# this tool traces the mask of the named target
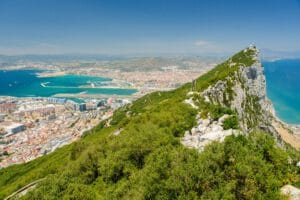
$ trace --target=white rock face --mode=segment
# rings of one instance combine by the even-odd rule
[[[204,101],[208,103],[210,102],[209,98],[207,97],[209,96],[204,95]]]
[[[193,127],[191,130],[191,134],[194,136],[195,135],[197,135],[198,131],[196,127]]]
[[[188,98],[190,99],[186,99],[184,102],[190,105],[195,109],[198,109],[198,106],[195,105],[192,99],[193,98]]]
[[[207,126],[206,126],[202,124],[201,123],[198,127],[198,131],[201,132],[205,132],[207,130]]]
[[[223,131],[223,128],[219,125],[217,124],[212,127],[212,132],[213,132]]]
[[[223,115],[223,116],[219,118],[218,123],[223,124],[224,120],[230,116],[227,114]]]
[[[246,82],[245,84],[248,88],[247,92],[251,95],[256,96],[259,98],[259,102],[262,108],[273,113],[273,107],[270,101],[267,97],[266,90],[266,81],[264,73],[264,68],[263,68],[261,63],[260,62],[256,62],[253,66],[241,68],[240,72],[242,76]]]
[[[120,129],[116,130],[113,134],[113,135],[118,136],[123,130],[124,129]]]
[[[191,91],[187,93],[188,98],[189,97],[196,94],[200,94],[197,92]]]
[[[210,124],[210,120],[208,119],[204,119],[203,121],[202,119],[202,123],[204,126],[208,126]]]
[[[246,110],[245,105],[247,104],[248,110],[250,106],[253,111],[262,116],[262,120],[259,120],[260,125],[265,125],[263,121],[269,121],[268,118],[274,114],[274,109],[271,102],[267,97],[266,92],[266,82],[264,73],[264,69],[261,63],[258,58],[259,51],[253,46],[248,48],[256,52],[254,56],[255,62],[252,66],[240,66],[238,71],[231,77],[227,77],[227,79],[223,81],[219,80],[216,84],[207,88],[202,94],[206,99],[210,99],[212,102],[210,103],[220,103],[226,106],[225,102],[231,99],[229,103],[232,110],[236,110],[240,119],[251,118],[245,111]],[[234,98],[230,99],[227,91],[226,93],[226,88],[228,88],[227,81],[233,83],[232,89]],[[240,126],[246,133],[250,127],[248,127],[247,120],[240,120]],[[255,105],[252,105],[247,98],[251,97],[249,96],[257,97],[260,108]]]
[[[239,120],[239,125],[243,133],[247,134],[251,130],[254,128],[260,128],[269,132],[277,139],[281,139],[275,129],[269,124],[270,118],[274,116],[274,109],[271,102],[267,97],[266,92],[266,82],[263,67],[258,57],[259,51],[254,46],[250,46],[245,52],[251,50],[255,52],[255,55],[253,56],[254,62],[251,66],[245,66],[235,62],[229,61],[228,67],[238,66],[239,68],[235,73],[229,76],[224,80],[218,80],[215,84],[210,86],[205,90],[201,94],[206,102],[209,102],[215,104],[220,104],[223,106],[230,106],[231,109],[237,112]],[[202,150],[204,146],[212,141],[223,141],[226,136],[232,134],[237,134],[240,132],[236,130],[223,130],[222,124],[229,115],[224,115],[217,121],[212,122],[211,120],[197,118],[198,125],[191,130],[192,134],[188,137],[184,137],[182,141],[183,144],[189,147],[193,147]],[[185,100],[185,103],[189,104],[194,108],[198,108],[194,103],[192,98],[187,97],[190,99]]]
[[[300,200],[300,189],[297,188],[293,186],[289,185],[285,185],[285,186],[281,188],[281,193],[286,196],[288,196],[290,200]]]
[[[191,148],[195,148],[201,151],[205,148],[204,147],[214,141],[215,141],[223,142],[225,138],[226,137],[233,134],[237,135],[241,132],[237,130],[228,129],[230,130],[224,130],[222,126],[223,121],[229,116],[225,115],[220,118],[221,120],[211,122],[211,120],[207,119],[198,119],[199,124],[191,129],[191,135],[189,131],[186,131],[184,136],[182,140],[182,144],[186,146]]]

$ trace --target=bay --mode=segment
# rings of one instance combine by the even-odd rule
[[[37,73],[42,71],[34,70],[16,70],[8,71],[0,70],[0,95],[3,96],[28,97],[49,97],[58,94],[73,94],[84,93],[89,94],[124,95],[131,95],[137,91],[133,89],[103,88],[84,87],[93,84],[97,86],[107,85],[107,83],[112,80],[108,78],[87,76],[73,75],[68,75],[52,77],[38,77]]]

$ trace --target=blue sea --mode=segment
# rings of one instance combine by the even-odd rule
[[[300,59],[294,60],[281,60],[270,62],[263,62],[263,67],[264,65],[267,84],[267,94],[273,103],[275,108],[276,114],[280,119],[287,123],[294,124],[300,124]]]
[[[37,77],[37,73],[42,71],[34,70],[20,70],[6,71],[0,70],[0,96],[30,97],[48,97],[52,96],[56,94],[75,94],[83,92],[89,94],[108,94],[127,95],[131,95],[137,91],[133,89],[125,89],[103,88],[82,88],[82,87],[93,84],[97,86],[106,85],[107,82],[111,81],[111,79],[99,77],[84,76],[74,75],[69,75],[53,77],[47,77],[41,78]]]

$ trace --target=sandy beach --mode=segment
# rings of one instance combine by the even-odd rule
[[[51,77],[62,76],[66,75],[66,72],[62,71],[58,71],[60,72],[45,72],[37,73],[37,77],[42,78]]]
[[[279,133],[283,140],[298,150],[300,150],[300,125],[296,125],[288,124],[282,121],[276,117],[272,122],[273,127],[275,128],[278,133]]]

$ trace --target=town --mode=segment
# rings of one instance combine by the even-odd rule
[[[80,86],[86,88],[123,89],[136,89],[135,93],[129,95],[105,94],[96,94],[84,92],[72,93],[60,93],[54,94],[49,97],[22,97],[0,96],[0,169],[14,164],[25,163],[30,161],[38,157],[51,153],[56,149],[73,142],[77,140],[87,131],[91,129],[104,120],[112,116],[114,111],[120,107],[146,94],[156,91],[165,91],[174,89],[185,83],[193,80],[210,69],[218,63],[221,59],[211,58],[179,58],[141,58],[104,61],[99,60],[87,62],[74,60],[65,62],[59,61],[45,62],[19,61],[13,62],[5,66],[0,65],[0,69],[7,71],[32,69],[36,70],[36,76],[40,78],[48,78],[69,75],[73,75],[110,78],[111,81],[104,82],[99,85],[93,83]],[[46,87],[45,83],[42,83],[42,87]]]
[[[77,102],[64,98],[58,98],[50,97],[46,98],[36,97],[25,98],[5,97],[0,97],[0,168],[6,167],[13,164],[17,164],[27,162],[36,158],[47,154],[62,146],[77,140],[88,130],[96,126],[99,122],[112,116],[114,110],[131,102],[126,99],[114,98],[114,97],[103,99],[87,99]]]
[[[108,81],[106,85],[96,85],[92,84],[83,86],[84,87],[101,88],[112,88],[133,89],[137,89],[136,98],[137,98],[154,91],[162,91],[174,89],[185,83],[190,82],[211,69],[223,60],[223,58],[217,57],[151,57],[129,58],[117,58],[110,60],[95,59],[88,60],[87,58],[80,60],[74,58],[74,60],[58,60],[53,57],[53,60],[45,61],[45,57],[39,57],[40,61],[22,60],[18,60],[14,61],[6,60],[5,64],[0,65],[0,69],[9,71],[14,70],[21,70],[32,69],[39,70],[37,76],[41,78],[46,77],[54,77],[68,75],[74,75],[98,77],[103,77],[112,79],[112,81]],[[86,97],[87,95],[76,94],[74,97]],[[61,97],[66,96],[65,94],[60,94],[56,97]]]

